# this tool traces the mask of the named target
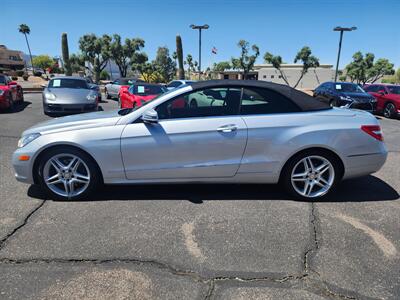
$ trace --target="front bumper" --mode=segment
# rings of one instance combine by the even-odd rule
[[[17,181],[30,184],[34,184],[34,180],[32,171],[33,169],[33,164],[36,157],[37,151],[40,146],[37,142],[38,141],[34,141],[22,148],[19,148],[13,153],[12,158],[12,164],[14,168],[15,172],[15,177]],[[20,161],[19,158],[22,155],[26,155],[30,156],[30,159],[26,161]]]
[[[47,113],[67,114],[74,113],[80,113],[94,111],[98,110],[98,104],[96,103],[82,104],[68,104],[44,103],[44,112]]]

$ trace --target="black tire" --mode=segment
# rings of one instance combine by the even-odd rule
[[[101,172],[98,166],[94,160],[90,156],[84,152],[76,148],[68,146],[59,147],[53,148],[47,151],[39,157],[39,162],[34,166],[37,166],[35,171],[37,177],[37,181],[41,187],[51,199],[56,200],[66,201],[76,200],[87,199],[98,187],[102,185],[102,179]],[[71,197],[67,197],[59,195],[51,190],[46,184],[43,177],[43,172],[45,164],[49,160],[57,154],[70,154],[74,155],[78,157],[86,164],[89,169],[90,173],[90,180],[89,184],[85,190],[81,194]]]
[[[296,155],[291,158],[285,165],[282,171],[280,181],[281,186],[295,199],[311,201],[325,198],[328,195],[335,189],[338,183],[341,179],[343,174],[342,165],[340,159],[328,151],[320,149],[312,149],[303,151]],[[292,174],[293,170],[298,163],[305,158],[312,156],[316,156],[324,158],[330,162],[334,170],[334,177],[333,182],[327,192],[322,195],[314,197],[307,197],[297,192],[292,183]]]
[[[394,118],[396,112],[396,108],[394,104],[390,102],[389,102],[385,104],[383,111],[383,115],[387,118]]]
[[[111,97],[108,93],[106,88],[105,91],[106,100],[107,99],[111,99]]]
[[[190,102],[190,108],[198,108],[198,104],[196,100],[194,99],[193,98]]]
[[[22,89],[20,89],[19,92],[19,100],[17,100],[21,103],[25,102],[24,101],[24,94]]]
[[[332,107],[337,107],[338,105],[337,100],[333,99],[329,101],[329,105]]]
[[[8,112],[14,112],[15,108],[15,104],[12,98],[12,95],[10,94],[8,95],[8,99],[9,107],[7,109]]]

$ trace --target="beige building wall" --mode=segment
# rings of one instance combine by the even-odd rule
[[[12,50],[8,49],[3,45],[0,45],[0,69],[9,70],[20,70],[24,68],[25,64],[23,58],[22,52],[16,50]]]

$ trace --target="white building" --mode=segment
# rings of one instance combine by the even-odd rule
[[[316,68],[310,68],[300,81],[297,87],[299,89],[314,89],[321,83],[328,81],[333,81],[335,76],[335,70],[333,69],[333,65],[323,64]],[[281,73],[270,64],[259,64],[254,66],[254,69],[248,74],[247,79],[254,80],[263,80],[276,83],[286,84],[282,77]],[[282,64],[281,69],[284,75],[291,86],[294,86],[300,77],[301,76],[302,66],[301,64]],[[242,79],[242,72],[239,70],[229,70],[218,73],[218,79]]]

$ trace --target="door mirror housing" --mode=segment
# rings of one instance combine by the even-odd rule
[[[7,84],[10,85],[17,85],[17,82],[15,81],[11,81]]]
[[[141,118],[145,123],[158,123],[158,112],[153,109],[151,109],[144,112]]]
[[[384,95],[385,95],[385,91],[381,90],[377,92],[379,93],[377,94]]]

